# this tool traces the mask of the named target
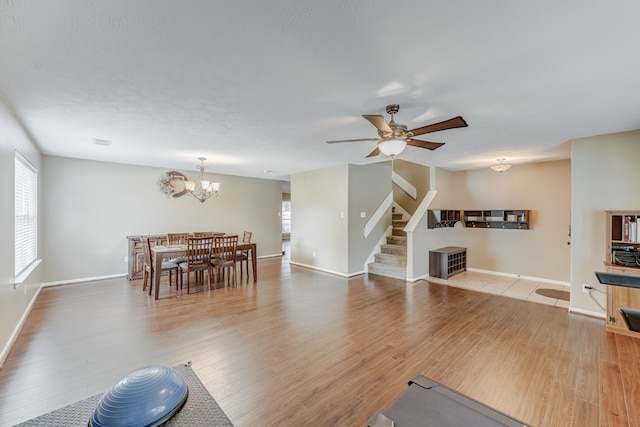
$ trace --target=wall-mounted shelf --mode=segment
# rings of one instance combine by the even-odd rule
[[[465,226],[473,228],[491,228],[514,229],[529,229],[530,210],[470,210],[464,212],[464,218]]]
[[[460,221],[462,216],[461,211],[457,210],[428,210],[428,228],[430,229],[437,228],[454,227],[456,222]]]
[[[464,211],[454,210],[428,210],[428,229],[439,228],[454,227],[458,221],[462,221],[466,227],[475,228],[487,228],[518,229],[525,230],[529,229],[530,210],[468,210]]]

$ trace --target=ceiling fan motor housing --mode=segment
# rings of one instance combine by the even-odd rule
[[[399,104],[391,104],[386,107],[386,112],[391,115],[391,114],[395,114],[398,113],[399,109]]]

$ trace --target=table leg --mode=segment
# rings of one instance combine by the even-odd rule
[[[162,269],[162,265],[163,255],[159,254],[156,254],[155,257],[154,275],[155,289],[155,300],[158,300],[159,296],[159,288]]]
[[[251,250],[252,268],[254,283],[258,282],[257,281],[257,268],[256,245],[252,245]]]

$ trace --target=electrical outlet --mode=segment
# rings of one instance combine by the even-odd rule
[[[128,263],[129,257],[128,256],[124,256],[124,262],[127,263]]]
[[[591,292],[591,286],[587,284],[583,284],[582,287],[582,292],[588,294],[592,293]]]
[[[316,253],[314,250],[312,253],[312,257],[316,258],[314,257],[316,257]]]

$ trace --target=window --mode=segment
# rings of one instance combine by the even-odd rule
[[[291,202],[289,201],[282,201],[282,234],[286,234],[290,233],[291,223]]]
[[[23,156],[16,152],[15,157],[15,197],[14,201],[15,207],[15,276],[17,277],[36,261],[37,255],[37,171]]]

